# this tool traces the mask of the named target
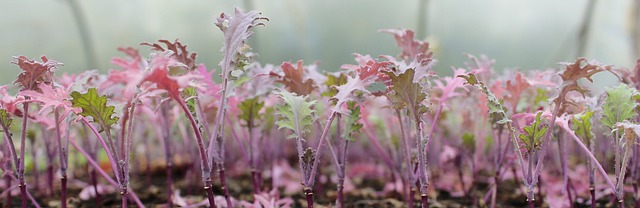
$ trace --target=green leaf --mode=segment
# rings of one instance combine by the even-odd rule
[[[415,71],[414,69],[408,69],[403,73],[398,75],[390,71],[384,71],[389,76],[393,85],[389,88],[393,91],[388,95],[393,104],[393,108],[397,109],[401,109],[406,108],[413,113],[413,116],[416,120],[422,114],[427,112],[428,109],[423,103],[427,95],[422,91],[423,89],[421,85],[413,82]]]
[[[181,97],[185,100],[189,110],[195,118],[196,116],[196,112],[197,104],[195,99],[187,99],[189,98],[197,96],[197,92],[195,88],[193,87],[186,87],[181,93]]]
[[[475,152],[476,146],[475,135],[474,135],[470,133],[464,133],[462,136],[462,145],[473,154]]]
[[[5,110],[7,109],[0,109],[0,121],[1,125],[5,126],[8,130],[12,124],[13,120],[13,119],[10,114]],[[2,129],[0,129],[0,132],[2,132]]]
[[[602,107],[602,112],[603,116],[601,122],[602,124],[610,129],[615,129],[615,124],[622,121],[629,120],[635,117],[636,115],[634,111],[638,104],[632,99],[636,94],[638,94],[637,90],[630,87],[625,84],[621,84],[613,88],[606,89],[607,97],[603,106]]]
[[[92,121],[99,124],[101,127],[100,132],[105,130],[109,131],[112,125],[117,123],[119,117],[113,115],[116,107],[107,105],[107,98],[105,95],[99,96],[96,88],[90,88],[87,92],[83,94],[74,90],[71,94],[73,107],[78,107],[82,109],[81,115],[85,117],[92,117]]]
[[[301,138],[305,133],[310,132],[314,118],[313,114],[316,111],[311,108],[316,102],[315,100],[311,101],[307,101],[307,96],[298,96],[290,92],[283,90],[281,90],[275,93],[279,95],[284,102],[284,105],[278,105],[277,110],[277,114],[280,115],[280,119],[276,123],[279,127],[279,129],[285,128],[293,131],[293,134],[286,137],[289,139],[297,138]]]
[[[240,119],[246,121],[245,125],[249,128],[253,128],[256,126],[255,121],[261,119],[260,116],[259,112],[264,106],[264,102],[260,102],[259,97],[255,97],[248,99],[246,99],[240,103],[238,104],[238,108],[240,111],[239,117]]]
[[[364,125],[358,121],[360,120],[361,108],[355,104],[357,103],[353,101],[349,101],[348,103],[347,101],[347,106],[350,111],[345,121],[345,128],[343,132],[342,138],[343,138],[351,142],[355,142],[355,133],[359,132],[360,130],[363,126]]]
[[[549,100],[548,93],[547,91],[541,88],[537,88],[536,90],[536,94],[533,100],[533,106],[540,106],[545,105],[548,100]]]
[[[595,136],[592,132],[592,123],[591,118],[593,117],[594,113],[594,112],[589,109],[588,108],[585,112],[574,116],[572,120],[572,128],[575,132],[576,136],[583,140],[584,143],[589,144],[592,142],[595,137]]]
[[[528,125],[524,127],[525,133],[519,135],[519,137],[524,144],[525,148],[530,152],[534,150],[539,150],[542,143],[542,138],[548,130],[548,126],[541,125],[541,118],[542,112],[539,112],[536,116],[535,121]]]
[[[347,83],[347,76],[343,73],[342,73],[338,76],[331,74],[327,74],[327,79],[324,83],[328,88],[329,89],[321,94],[321,95],[327,97],[332,97],[339,93],[337,87],[343,85]],[[332,103],[335,104],[336,100],[331,100]]]
[[[269,132],[271,131],[273,126],[276,121],[275,120],[275,107],[273,106],[269,106],[271,107],[266,107],[264,112],[263,119],[263,123],[262,128],[263,132]]]

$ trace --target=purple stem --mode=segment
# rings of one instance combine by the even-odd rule
[[[19,174],[20,164],[20,158],[18,158],[14,143],[12,137],[7,125],[3,123],[1,126],[2,126],[5,138],[5,142],[6,142],[9,149],[10,153],[13,158],[14,167],[17,173]],[[21,191],[21,197],[23,201],[23,207],[27,206],[26,205],[25,196],[26,188],[24,193],[23,191],[22,193],[22,187],[23,187],[22,183],[19,183],[19,184]],[[24,131],[23,133],[23,137],[25,135]],[[24,180],[21,181],[24,182]],[[25,116],[26,118],[26,113]]]
[[[175,99],[179,104],[183,110],[190,122],[196,137],[196,140],[198,144],[198,148],[201,159],[202,176],[204,179],[204,188],[207,193],[210,207],[216,207],[212,187],[210,175],[211,171],[210,164],[207,155],[207,153],[204,147],[204,142],[200,131],[198,125],[193,116],[190,112],[184,100],[180,99]]]
[[[173,207],[173,185],[172,172],[173,168],[172,155],[170,141],[171,130],[170,125],[168,120],[169,118],[168,112],[169,108],[168,102],[161,104],[161,116],[162,114],[161,121],[164,129],[158,131],[158,132],[162,138],[165,153],[166,167],[165,169],[167,177],[167,199],[168,207]]]
[[[26,194],[29,199],[32,203],[34,207],[39,208],[41,207],[37,202],[33,196],[27,191]],[[10,178],[17,181],[17,180],[14,175],[13,177],[11,174]],[[15,189],[15,185],[14,187],[10,187],[7,191],[9,191],[9,189]],[[8,205],[10,205],[9,203]]]
[[[31,150],[32,162],[33,170],[32,170],[34,178],[34,187],[36,191],[39,191],[40,189],[40,178],[38,168],[38,161],[35,144],[35,139],[31,139],[30,142]]]
[[[414,184],[415,178],[411,160],[411,151],[409,138],[406,135],[406,134],[400,110],[396,110],[396,115],[399,122],[399,124],[401,132],[401,138],[403,142],[406,163],[408,171],[406,171],[407,173],[407,177],[409,188],[409,194],[407,202],[408,202],[410,208],[414,206],[414,190],[415,186]]]
[[[432,139],[431,140],[434,131],[435,131],[437,126],[437,122],[442,111],[444,106],[445,100],[443,100],[440,104],[433,119],[429,134],[427,138],[428,139],[425,145],[425,150],[427,150]]]
[[[311,188],[305,188],[304,192],[307,202],[307,208],[313,208],[313,193]]]
[[[567,156],[566,153],[567,153],[565,145],[564,140],[563,134],[559,134],[557,140],[559,150],[561,166],[562,167],[563,185],[565,188],[563,192],[566,192],[567,195],[570,203],[570,207],[573,208],[573,200],[570,191],[569,181],[568,174],[569,173],[568,166]]]
[[[570,135],[572,139],[576,142],[585,155],[587,155],[591,160],[598,170],[602,175],[605,180],[610,187],[614,194],[616,191],[616,187],[609,177],[608,175],[602,166],[595,157],[589,150],[580,140],[570,128],[564,125],[559,125],[560,127],[564,129],[566,133]]]
[[[87,126],[90,128],[90,129],[96,136],[103,147],[110,162],[113,171],[116,178],[116,181],[121,181],[120,177],[117,170],[118,170],[116,162],[113,157],[113,155],[109,148],[108,148],[107,144],[99,132],[95,128],[86,118],[87,117],[81,117],[81,121]],[[119,185],[115,187],[119,188]]]
[[[366,119],[362,119],[363,122],[364,132],[367,136],[368,141],[371,143],[376,150],[376,154],[380,156],[387,166],[392,169],[396,169],[397,167],[393,161],[388,153],[387,153],[379,142],[379,139],[372,128],[370,122]]]
[[[67,192],[67,154],[67,149],[63,147],[61,135],[59,122],[60,118],[58,110],[54,107],[54,118],[56,135],[57,143],[59,150],[59,158],[61,178],[61,206],[62,208],[66,208],[67,206],[67,202],[66,198]]]
[[[72,144],[77,151],[82,154],[98,173],[99,173],[113,186],[117,188],[119,188],[119,186],[118,182],[110,177],[108,173],[106,173],[94,159],[90,157],[90,155],[80,147],[77,144],[74,140],[70,139],[69,138],[69,143]],[[135,202],[137,206],[144,208],[145,207],[133,190],[132,190],[127,193],[129,193],[127,197],[128,197]]]
[[[591,202],[591,206],[592,208],[596,208],[596,202],[595,187],[590,187]]]
[[[245,143],[241,140],[237,133],[235,128],[233,126],[233,121],[232,123],[231,119],[226,119],[228,124],[229,124],[232,134],[233,137],[236,141],[239,144],[242,155],[243,155],[249,164],[253,168],[254,168],[252,162],[251,163],[252,158],[249,154],[246,147],[245,148]]]
[[[11,192],[10,192],[8,187],[11,187],[11,178],[10,174],[12,173],[5,172],[5,184],[7,185],[6,200],[5,207],[10,207],[12,199]]]
[[[27,132],[28,114],[29,107],[28,103],[24,103],[23,106],[24,111],[23,114],[21,138],[20,147],[20,154],[18,170],[17,169],[19,185],[21,193],[21,196],[22,208],[26,208],[27,207],[27,203],[26,201],[27,195],[25,179],[24,175],[25,171],[25,165],[24,163],[26,139]],[[25,99],[30,99],[27,97],[25,97]]]
[[[337,112],[333,111],[329,117],[327,124],[325,126],[315,152],[314,158],[316,158],[313,162],[313,166],[312,166],[310,175],[306,180],[305,184],[310,187],[312,187],[314,183],[314,179],[317,172],[317,167],[319,163],[321,148],[325,141],[331,125],[336,116]]]

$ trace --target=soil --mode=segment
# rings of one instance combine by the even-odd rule
[[[402,193],[390,192],[383,196],[379,196],[374,190],[381,190],[386,182],[381,180],[365,179],[354,185],[359,188],[345,193],[345,207],[354,208],[374,207],[387,208],[406,207]],[[166,179],[160,171],[154,171],[150,180],[144,180],[148,175],[140,175],[132,176],[132,187],[145,205],[149,207],[164,207],[167,200],[166,191]],[[468,197],[453,197],[451,193],[444,191],[439,191],[430,198],[430,207],[449,207],[453,208],[472,207],[487,207],[478,200],[488,191],[488,184],[475,184]],[[501,183],[499,189],[496,207],[527,207],[526,198],[512,179]],[[77,197],[82,187],[69,186],[68,203],[70,207],[120,207],[120,196],[116,193],[101,195],[99,203],[94,198],[84,202]],[[181,196],[196,201],[204,200],[205,194],[200,187],[200,179],[188,181],[184,180],[189,172],[183,170],[179,170],[174,173],[175,178],[184,179],[175,182],[176,188],[182,190]],[[253,201],[252,186],[249,174],[236,177],[229,184],[231,195],[240,200]],[[335,184],[326,183],[318,185],[319,190],[315,196],[315,207],[333,207],[336,197]],[[59,207],[59,182],[54,180],[54,188],[56,192],[49,196],[35,194],[35,198],[42,207]],[[306,201],[301,193],[291,196],[294,200],[293,207],[306,207]],[[20,207],[20,195],[14,195],[10,206],[5,205],[5,199],[0,200],[0,207],[16,207]],[[603,197],[598,200],[598,207],[616,207],[608,197]],[[589,199],[580,198],[576,200],[574,207],[590,207],[586,203]],[[219,185],[214,183],[214,194],[223,195]],[[415,194],[414,207],[419,207],[420,203],[419,195]],[[264,186],[271,187],[270,179],[266,179]],[[626,206],[633,207],[633,201],[624,202]],[[538,204],[542,201],[538,201],[537,207],[548,207],[548,204]],[[77,173],[76,177],[83,179],[87,177]],[[131,208],[136,206],[130,202]],[[107,184],[103,180],[101,184]],[[632,199],[631,195],[626,199]]]

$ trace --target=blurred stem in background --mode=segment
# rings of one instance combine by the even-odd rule
[[[585,54],[587,43],[589,31],[590,26],[593,18],[593,14],[595,6],[595,0],[589,0],[585,9],[585,12],[582,20],[582,24],[579,31],[577,42],[578,40],[577,49],[577,57],[583,57],[587,54]]]
[[[633,51],[633,59],[637,59],[640,58],[640,25],[639,27],[640,21],[640,0],[636,0],[632,3],[634,3],[632,10],[631,18],[631,26],[630,30],[631,34],[631,40]]]
[[[416,31],[417,39],[424,40],[427,36],[427,23],[428,19],[427,12],[427,8],[429,0],[418,0],[417,24]]]
[[[85,52],[87,64],[88,69],[97,69],[98,67],[97,65],[95,48],[92,41],[89,29],[88,29],[85,15],[84,15],[83,11],[77,1],[78,0],[68,0],[68,2],[75,20],[77,28],[78,28],[82,42],[83,48]]]

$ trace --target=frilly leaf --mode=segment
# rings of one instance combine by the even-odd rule
[[[360,130],[363,126],[364,125],[358,121],[360,121],[361,109],[355,102],[348,102],[346,107],[350,110],[348,116],[345,120],[345,128],[343,132],[342,138],[343,138],[351,142],[355,141],[355,134],[360,131]]]
[[[220,64],[222,70],[223,78],[228,76],[228,75],[233,68],[231,66],[233,61],[246,40],[254,33],[249,30],[253,27],[265,24],[260,20],[264,20],[268,21],[268,18],[262,16],[260,12],[254,11],[244,12],[238,8],[235,9],[235,14],[231,16],[225,13],[221,13],[216,19],[215,25],[224,33],[224,45],[221,51],[223,52],[224,57]]]
[[[593,82],[591,76],[599,72],[604,71],[608,71],[612,73],[617,76],[612,70],[612,66],[608,65],[606,66],[602,66],[594,61],[588,61],[584,58],[580,57],[573,63],[559,63],[565,66],[565,70],[559,73],[559,75],[563,81],[562,87],[564,92],[567,93],[571,91],[576,91],[580,93],[584,96],[589,90],[579,85],[577,81],[583,78],[587,79],[588,81]],[[564,99],[562,93],[558,98],[554,99],[556,104],[560,104]]]
[[[194,70],[198,67],[195,61],[198,53],[192,53],[187,50],[187,46],[178,41],[177,39],[173,42],[166,40],[162,39],[157,41],[160,43],[142,43],[140,44],[143,45],[150,46],[153,50],[161,52],[168,51],[173,51],[173,57],[178,61],[182,63],[186,66],[189,71]],[[166,48],[159,44],[161,43],[166,45]]]
[[[404,29],[385,29],[379,31],[384,32],[394,35],[396,41],[398,46],[402,49],[402,53],[399,57],[406,60],[411,59],[420,60],[432,57],[432,53],[429,49],[429,43],[427,42],[416,40],[414,38],[414,33],[412,30]]]
[[[347,76],[347,80],[346,83],[337,87],[338,93],[331,98],[337,102],[334,107],[334,111],[340,112],[341,106],[345,103],[349,101],[355,101],[357,100],[354,95],[356,91],[368,94],[371,94],[367,89],[368,86],[372,84],[378,79],[378,75],[380,71],[387,71],[386,67],[391,63],[385,62],[369,61],[355,70],[356,76]]]
[[[45,55],[41,57],[42,62],[31,60],[24,56],[18,56],[13,58],[13,62],[11,63],[18,65],[22,70],[13,84],[17,84],[21,86],[21,90],[37,90],[38,84],[42,83],[49,84],[52,82],[53,74],[53,70],[57,69],[57,65],[63,65],[53,60],[48,60]]]
[[[474,73],[469,73],[466,75],[458,75],[458,77],[465,79],[467,84],[475,86],[484,93],[487,97],[487,106],[489,109],[489,115],[494,123],[501,125],[507,124],[512,122],[507,115],[506,110],[501,101],[488,89],[484,83],[478,80]]]
[[[592,132],[592,123],[591,118],[593,117],[594,113],[594,112],[589,109],[588,108],[585,112],[574,116],[572,120],[572,127],[575,132],[576,136],[577,136],[583,140],[586,144],[590,144],[595,137],[595,136]]]
[[[13,121],[13,119],[10,113],[8,113],[6,109],[0,109],[0,124],[8,128],[7,129],[12,125]]]
[[[289,139],[297,138],[301,138],[305,133],[310,132],[314,118],[313,113],[316,111],[311,108],[317,101],[307,101],[307,96],[298,96],[290,92],[283,90],[281,90],[276,92],[284,102],[284,105],[278,105],[277,110],[277,114],[281,117],[276,123],[279,127],[279,129],[285,128],[293,131],[293,134],[286,137]]]
[[[388,95],[391,100],[393,104],[393,108],[398,109],[407,108],[411,112],[414,119],[418,119],[422,114],[427,112],[428,108],[423,103],[427,96],[423,91],[423,87],[419,84],[412,81],[416,72],[412,69],[408,69],[403,73],[398,75],[392,72],[384,72],[390,77],[392,85],[389,87],[391,91]]]
[[[300,59],[295,67],[289,62],[282,63],[281,68],[285,76],[282,76],[272,73],[272,75],[281,77],[279,81],[278,79],[277,82],[284,84],[287,89],[288,90],[295,93],[299,95],[309,95],[313,90],[317,88],[313,80],[305,76],[305,67]]]
[[[629,120],[637,116],[634,111],[638,104],[632,99],[634,95],[638,95],[638,91],[632,88],[625,84],[621,84],[617,86],[606,90],[607,97],[602,107],[602,118],[601,123],[610,129],[615,129],[615,124],[622,121]]]
[[[238,108],[240,111],[239,117],[240,119],[245,121],[245,125],[250,128],[254,128],[256,125],[255,121],[260,119],[261,115],[259,112],[264,106],[264,102],[261,102],[257,96],[255,97],[246,99],[238,104]]]
[[[528,125],[523,128],[524,132],[525,133],[518,135],[524,145],[525,149],[526,149],[530,152],[534,150],[539,150],[542,143],[542,138],[546,133],[548,129],[548,126],[544,126],[541,122],[541,118],[542,112],[539,112],[536,116],[534,121]]]
[[[120,118],[112,114],[114,114],[115,107],[107,105],[107,98],[105,95],[99,96],[96,88],[90,88],[85,94],[81,93],[77,91],[74,91],[70,94],[73,99],[71,101],[74,107],[78,107],[83,110],[79,114],[85,117],[92,117],[92,121],[99,124],[101,127],[100,132],[105,130],[110,131],[112,125],[117,123]]]

